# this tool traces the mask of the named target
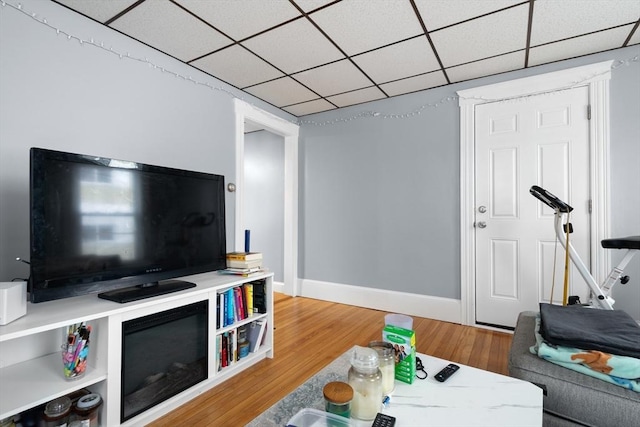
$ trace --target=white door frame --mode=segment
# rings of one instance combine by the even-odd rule
[[[284,232],[284,293],[293,296],[298,296],[297,256],[298,251],[298,144],[299,126],[256,107],[242,100],[234,99],[235,123],[236,177],[235,242],[236,251],[244,247],[244,147],[245,121],[251,122],[262,127],[266,130],[284,138]]]
[[[475,300],[475,220],[475,105],[493,102],[521,102],[526,96],[547,94],[552,97],[554,91],[588,85],[591,110],[591,119],[589,125],[590,149],[590,197],[592,201],[590,250],[592,255],[590,269],[597,282],[602,282],[609,270],[610,256],[598,243],[609,235],[609,83],[613,61],[598,63],[500,83],[458,91],[460,111],[460,157],[461,273],[461,322],[465,325],[476,325]]]

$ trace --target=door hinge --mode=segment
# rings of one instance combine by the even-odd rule
[[[592,212],[592,206],[593,204],[591,198],[588,202],[588,213],[591,214]]]
[[[589,105],[587,105],[587,119],[590,120],[591,120],[591,106]]]

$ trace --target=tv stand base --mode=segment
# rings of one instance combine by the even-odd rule
[[[98,297],[104,299],[120,303],[125,303],[166,294],[175,292],[195,287],[195,283],[179,280],[167,280],[151,286],[137,286],[114,290],[98,294]]]

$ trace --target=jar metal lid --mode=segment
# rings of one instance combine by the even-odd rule
[[[353,389],[349,384],[342,382],[337,381],[335,382],[330,382],[325,385],[323,389],[323,394],[325,399],[331,403],[342,404],[350,402],[353,398],[354,393]]]

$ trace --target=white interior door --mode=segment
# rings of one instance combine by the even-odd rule
[[[495,326],[514,327],[519,312],[527,310],[537,310],[539,301],[550,302],[554,272],[554,253],[556,258],[554,303],[560,303],[562,298],[564,259],[562,248],[558,243],[557,254],[553,224],[553,211],[529,194],[531,185],[538,185],[550,191],[574,207],[571,217],[575,232],[570,236],[570,240],[584,261],[589,266],[590,229],[589,194],[589,131],[588,110],[589,92],[586,86],[572,89],[505,101],[482,104],[475,107],[476,166],[475,210],[476,272],[476,322]],[[572,268],[569,295],[578,295],[583,302],[588,300],[588,287]]]

